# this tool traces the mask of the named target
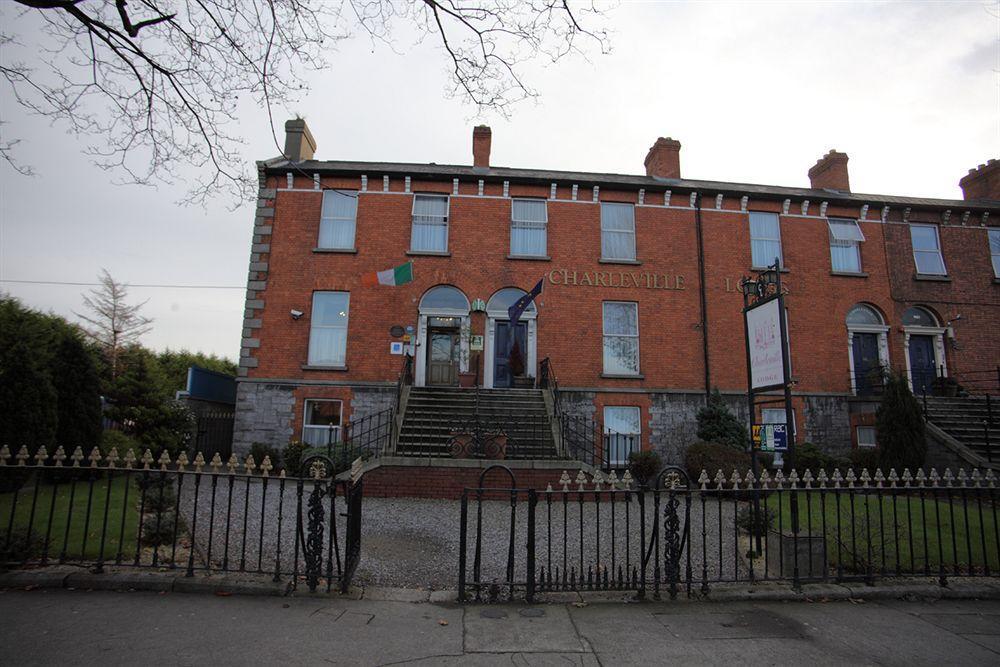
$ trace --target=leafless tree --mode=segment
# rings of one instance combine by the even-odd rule
[[[117,282],[106,269],[102,269],[100,280],[101,285],[83,296],[84,305],[90,314],[75,313],[84,323],[83,329],[103,350],[110,366],[112,377],[117,376],[119,354],[122,348],[137,341],[140,337],[151,330],[152,319],[141,315],[139,311],[147,301],[135,304],[127,304],[128,291],[127,285]]]
[[[0,70],[16,102],[24,109],[65,124],[72,132],[95,139],[88,151],[97,165],[114,173],[121,183],[152,184],[191,180],[188,201],[202,202],[221,193],[240,201],[254,197],[255,177],[240,151],[242,142],[236,124],[238,107],[248,100],[268,110],[287,106],[305,92],[305,71],[328,67],[327,56],[338,41],[358,33],[395,50],[394,31],[415,29],[419,40],[437,38],[448,58],[452,92],[483,110],[508,114],[513,103],[538,95],[522,76],[523,63],[534,58],[558,59],[594,45],[606,53],[609,47],[607,32],[600,27],[605,8],[564,0],[15,0],[21,12],[39,15],[44,30],[19,35],[12,21],[3,20],[0,36]],[[16,139],[0,139],[0,155],[23,174],[31,169],[15,156]],[[3,53],[31,52],[33,62],[13,61]]]

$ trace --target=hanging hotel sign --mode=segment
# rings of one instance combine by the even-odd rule
[[[779,299],[771,299],[756,307],[747,310],[745,314],[747,329],[751,376],[751,388],[756,389],[781,385],[785,382],[783,366],[780,325],[781,311]]]
[[[684,276],[641,272],[617,271],[582,271],[563,269],[553,269],[547,275],[548,282],[555,285],[582,286],[616,288],[638,288],[672,290],[686,290]]]

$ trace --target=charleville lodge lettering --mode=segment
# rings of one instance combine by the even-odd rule
[[[592,272],[561,269],[552,269],[547,276],[550,283],[556,285],[587,286],[617,288],[631,288],[635,287],[652,289],[675,290],[685,290],[684,277],[679,275],[674,275],[617,271],[596,271]]]

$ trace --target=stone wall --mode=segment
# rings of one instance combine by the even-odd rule
[[[233,437],[233,452],[238,456],[245,456],[254,443],[262,443],[282,450],[292,438],[293,409],[295,405],[294,386],[290,385],[247,382],[238,382]]]
[[[805,406],[804,417],[804,433],[798,442],[810,442],[817,445],[828,454],[840,456],[847,456],[852,448],[851,421],[848,399],[840,396],[803,396]]]
[[[354,388],[350,402],[351,409],[350,420],[355,422],[366,417],[391,408],[395,405],[395,388]]]

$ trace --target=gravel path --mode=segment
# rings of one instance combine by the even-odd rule
[[[182,515],[195,532],[195,542],[203,563],[210,557],[214,566],[273,572],[279,562],[282,573],[292,571],[299,497],[296,484],[288,481],[282,495],[276,478],[265,484],[235,479],[230,490],[229,477],[218,477],[213,508],[211,483],[205,480],[200,489],[195,517],[193,491],[187,483],[181,495]],[[449,589],[457,588],[460,538],[460,501],[393,498],[364,498],[362,517],[361,557],[355,580],[361,584]],[[567,577],[607,571],[609,579],[638,565],[641,551],[640,506],[635,496],[627,503],[620,494],[613,504],[604,496],[599,504],[591,500],[581,503],[572,494],[565,505],[557,492],[550,505],[540,493],[536,514],[536,564],[554,575],[568,568]],[[690,522],[692,575],[701,578],[703,555],[707,550],[708,578],[733,579],[735,564],[734,506],[731,502],[723,503],[721,520],[718,501],[706,497],[703,522],[700,496],[693,495]],[[474,580],[477,525],[481,525],[480,582],[505,581],[511,524],[511,502],[485,499],[479,508],[474,499],[469,504],[467,578]],[[526,580],[527,501],[521,498],[514,509],[514,576],[517,581]],[[334,504],[337,544],[342,555],[346,528],[346,502],[338,496]],[[649,496],[645,507],[647,542],[653,529],[654,504]],[[302,523],[306,525],[310,484],[305,484],[302,495]],[[332,536],[329,531],[330,500],[323,500],[327,523],[323,550]],[[687,551],[682,554],[681,577],[686,567]],[[684,524],[683,497],[679,517]],[[706,529],[703,552],[702,526]],[[659,527],[663,531],[663,507]],[[300,551],[300,572],[304,569]]]

